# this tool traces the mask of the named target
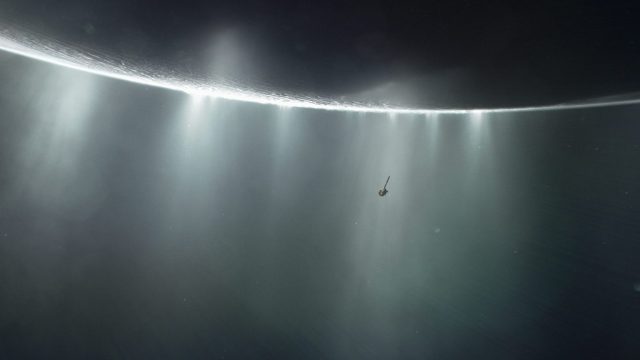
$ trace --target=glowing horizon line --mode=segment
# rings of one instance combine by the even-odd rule
[[[640,104],[640,99],[632,99],[612,101],[574,104],[563,104],[521,107],[501,108],[455,109],[428,109],[404,108],[387,106],[343,103],[326,99],[310,99],[290,97],[285,95],[262,93],[233,88],[223,85],[217,85],[197,84],[169,78],[162,75],[144,73],[136,69],[124,69],[108,63],[99,61],[91,63],[83,62],[80,58],[90,58],[92,56],[76,51],[72,55],[65,53],[73,49],[65,48],[57,50],[50,46],[35,43],[31,46],[1,35],[8,35],[0,33],[0,50],[17,55],[70,69],[118,80],[181,92],[194,96],[201,96],[267,105],[273,105],[281,107],[367,113],[412,114],[416,115],[443,114],[502,113],[584,109],[589,108]]]

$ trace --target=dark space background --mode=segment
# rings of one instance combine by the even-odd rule
[[[481,108],[547,105],[640,91],[639,3],[635,1],[569,0],[523,2],[469,1],[359,1],[242,0],[232,1],[184,0],[179,2],[164,0],[5,0],[0,3],[0,27],[16,26],[67,44],[89,49],[145,67],[152,66],[180,73],[182,77],[232,83],[242,87],[345,100],[392,104],[417,108]]]
[[[637,106],[522,113],[415,116],[314,111],[190,97],[180,93],[98,77],[4,53],[0,55],[0,359],[212,359],[637,359],[640,355],[640,175],[640,124]],[[389,194],[382,199],[375,193],[390,174]]]

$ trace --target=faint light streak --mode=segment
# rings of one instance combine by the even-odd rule
[[[116,63],[92,54],[64,47],[52,41],[48,42],[4,29],[0,34],[0,50],[65,67],[98,75],[140,84],[184,92],[191,95],[202,96],[268,105],[274,105],[283,107],[315,109],[333,111],[376,113],[411,114],[428,114],[432,113],[449,114],[503,113],[579,109],[610,106],[618,106],[640,103],[640,99],[634,99],[604,102],[600,101],[588,103],[506,108],[468,109],[424,109],[404,108],[381,105],[376,105],[349,103],[323,98],[306,98],[234,88],[223,84],[213,84],[186,80],[135,68],[128,67],[121,63]]]
[[[427,135],[429,146],[429,154],[430,162],[433,163],[437,158],[437,153],[439,149],[439,140],[440,130],[439,126],[440,120],[438,114],[425,114]]]
[[[478,123],[482,121],[483,117],[483,110],[473,110],[470,112],[470,116],[471,120],[475,123]]]
[[[180,163],[186,164],[201,156],[201,151],[206,151],[210,141],[210,135],[207,127],[212,125],[202,121],[207,118],[212,118],[215,114],[215,108],[214,99],[201,95],[185,97],[185,102],[177,117],[177,123],[181,130],[176,134],[180,134],[179,145],[183,152],[181,156]],[[180,170],[181,173],[188,171],[188,167]]]
[[[60,69],[43,79],[39,77],[33,81],[40,88],[34,99],[33,111],[36,119],[31,124],[31,133],[29,138],[24,144],[22,163],[21,182],[25,185],[29,199],[42,208],[61,213],[64,217],[83,218],[90,216],[104,197],[99,164],[87,161],[85,155],[90,145],[87,135],[91,124],[90,120],[96,104],[97,89],[95,79],[82,73],[69,73]]]
[[[182,99],[183,103],[176,109],[175,120],[172,124],[172,130],[167,132],[166,142],[159,150],[160,155],[157,161],[167,168],[165,181],[171,189],[168,194],[165,208],[166,214],[165,223],[170,225],[178,233],[198,222],[199,217],[204,214],[192,210],[205,206],[211,198],[203,195],[216,187],[214,179],[225,166],[224,161],[220,154],[226,143],[219,130],[221,123],[215,100],[204,96],[189,96]],[[212,158],[218,159],[213,166]]]
[[[197,95],[189,97],[184,116],[186,120],[187,132],[191,135],[196,130],[199,120],[202,119],[201,114],[203,110],[204,104],[207,99],[205,96]]]

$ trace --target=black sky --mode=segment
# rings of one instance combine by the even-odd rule
[[[430,1],[411,3],[381,1],[355,2],[327,1],[180,1],[53,1],[7,0],[0,5],[0,18],[4,24],[16,24],[77,46],[100,50],[114,56],[178,70],[186,77],[218,76],[242,85],[299,94],[348,99],[384,101],[419,107],[487,107],[550,104],[640,91],[640,45],[637,40],[640,26],[636,18],[638,7],[633,2],[577,1],[534,2],[526,5],[506,2]],[[211,50],[212,39],[230,33],[241,49],[241,60],[232,60],[234,66],[212,71],[211,62],[221,54]]]

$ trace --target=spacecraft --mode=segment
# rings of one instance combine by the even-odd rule
[[[378,190],[378,195],[382,197],[386,195],[388,193],[388,189],[387,191],[386,187],[390,179],[390,176],[389,176],[386,181],[384,187],[382,189]]]

